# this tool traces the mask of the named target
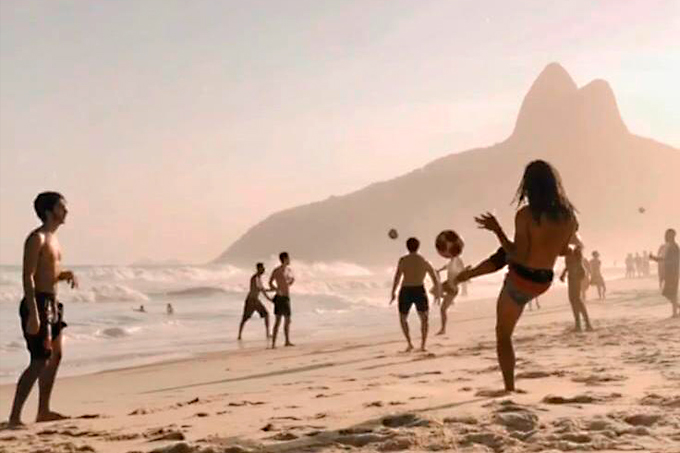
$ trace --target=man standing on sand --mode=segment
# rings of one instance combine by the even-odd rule
[[[633,257],[632,253],[628,253],[628,254],[625,260],[626,268],[626,278],[634,278],[635,276],[635,261]]]
[[[587,310],[582,298],[582,283],[586,276],[586,272],[582,253],[582,249],[580,245],[576,245],[565,257],[565,268],[560,277],[561,282],[568,276],[568,297],[572,309],[575,322],[575,332],[582,332],[581,321],[581,317],[583,318],[587,332],[593,330],[587,311]]]
[[[602,274],[601,267],[601,261],[599,257],[600,256],[598,251],[592,251],[592,258],[589,263],[591,274],[590,285],[596,286],[598,294],[598,298],[602,300],[606,298],[606,285]]]
[[[676,241],[676,231],[673,229],[668,229],[665,234],[666,247],[664,257],[653,256],[650,252],[649,258],[662,264],[664,268],[664,280],[663,295],[671,302],[673,311],[672,318],[680,317],[680,305],[678,302],[678,284],[680,276],[680,249]]]
[[[63,336],[62,331],[66,324],[63,317],[63,305],[56,300],[57,282],[66,280],[73,288],[77,287],[77,280],[72,271],[61,270],[61,250],[56,234],[57,229],[64,223],[68,211],[64,197],[56,192],[45,192],[38,195],[34,202],[34,209],[42,222],[41,226],[30,233],[25,241],[23,263],[23,279],[24,297],[21,302],[19,310],[23,334],[30,354],[30,364],[19,378],[9,420],[9,427],[17,427],[22,425],[21,414],[24,404],[36,381],[39,380],[39,403],[36,421],[40,422],[60,420],[69,418],[50,409],[50,400],[51,394],[62,355]]]
[[[284,319],[285,346],[295,346],[290,341],[291,308],[289,290],[295,281],[289,268],[290,260],[288,252],[281,252],[279,255],[281,265],[274,269],[270,277],[269,284],[270,289],[276,291],[273,301],[275,306],[274,315],[275,313],[275,322],[272,335],[272,349],[276,348],[276,342],[282,316]]]
[[[643,277],[643,273],[642,268],[643,266],[642,262],[642,258],[639,253],[636,253],[634,258],[636,275],[639,279],[639,277]]]
[[[430,263],[417,253],[420,245],[419,240],[412,237],[407,240],[406,245],[409,253],[401,257],[395,272],[390,304],[395,301],[397,288],[401,281],[401,288],[399,292],[399,302],[400,324],[408,345],[405,353],[414,350],[410,335],[408,321],[408,315],[412,305],[415,304],[421,323],[421,351],[426,351],[426,343],[428,332],[428,300],[424,285],[425,276],[429,275],[435,287],[435,304],[438,304],[441,291],[440,283],[436,272]]]
[[[267,341],[270,337],[269,328],[269,314],[265,307],[259,299],[260,292],[264,297],[271,301],[272,299],[267,295],[262,283],[261,278],[265,271],[264,263],[258,262],[256,265],[256,273],[251,276],[249,292],[244,303],[244,309],[242,319],[239,327],[238,340],[242,340],[242,332],[245,324],[256,311],[264,321]]]

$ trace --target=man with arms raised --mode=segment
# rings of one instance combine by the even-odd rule
[[[56,295],[58,281],[67,281],[72,288],[77,287],[77,279],[71,271],[61,271],[61,252],[55,231],[64,223],[68,211],[63,196],[55,192],[45,192],[38,195],[34,202],[35,211],[42,222],[41,226],[30,233],[25,243],[23,265],[23,279],[24,297],[20,304],[20,314],[23,333],[30,355],[29,365],[19,378],[9,421],[11,427],[20,426],[23,406],[36,380],[39,380],[39,404],[36,422],[60,420],[66,417],[50,409],[50,398],[62,354],[63,330],[66,325],[63,318],[63,305],[57,302]]]
[[[270,277],[269,284],[270,289],[275,290],[276,294],[273,299],[275,307],[275,322],[272,335],[272,349],[276,348],[276,341],[282,317],[284,320],[285,346],[295,346],[290,341],[291,307],[289,290],[294,281],[291,271],[289,267],[290,261],[289,255],[286,251],[279,254],[281,265],[274,269]]]
[[[410,335],[408,321],[408,315],[412,305],[415,304],[421,323],[421,351],[425,351],[428,332],[428,300],[424,285],[425,276],[429,275],[435,287],[435,303],[439,304],[439,297],[441,293],[440,284],[437,274],[431,264],[418,253],[420,243],[418,239],[412,237],[407,240],[406,245],[409,253],[401,257],[395,273],[390,304],[396,299],[396,291],[401,281],[401,288],[399,292],[399,308],[401,328],[408,344],[406,352],[412,351],[413,347]]]

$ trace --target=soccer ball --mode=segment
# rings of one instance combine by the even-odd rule
[[[443,257],[449,259],[459,256],[462,252],[464,247],[464,243],[461,237],[454,230],[444,230],[437,235],[435,242],[435,247],[438,253]]]
[[[396,229],[393,228],[389,230],[388,234],[389,238],[394,240],[398,238],[398,233]]]

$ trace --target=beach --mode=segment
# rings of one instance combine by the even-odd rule
[[[610,281],[607,301],[593,300],[594,289],[587,304],[596,331],[576,334],[564,287],[558,285],[541,298],[541,310],[526,311],[515,332],[519,393],[498,395],[502,382],[495,355],[493,297],[461,303],[451,311],[447,336],[431,336],[427,353],[401,353],[405,346],[399,330],[395,307],[381,309],[386,322],[362,329],[347,326],[346,335],[312,336],[296,342],[296,347],[267,350],[253,338],[261,328],[259,320],[252,320],[250,340],[239,349],[198,354],[191,357],[57,379],[52,407],[75,418],[60,422],[29,424],[26,429],[0,431],[0,452],[233,452],[448,451],[481,452],[564,451],[629,451],[680,452],[680,323],[669,318],[670,305],[660,296],[655,278]],[[8,414],[15,384],[0,385],[0,413]],[[33,392],[26,405],[23,418],[28,423],[35,415],[37,392]],[[431,333],[439,327],[439,312],[431,310]],[[416,316],[411,314],[411,332],[419,339]]]

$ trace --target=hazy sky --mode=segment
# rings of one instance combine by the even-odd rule
[[[551,61],[559,61],[581,86],[596,77],[610,81],[629,130],[680,147],[680,0],[446,1],[409,0],[361,1],[248,1],[155,0],[115,1],[1,0],[0,5],[0,264],[20,263],[24,237],[37,222],[31,203],[39,190],[63,191],[70,205],[70,217],[60,233],[66,263],[127,263],[144,257],[202,262],[211,260],[252,225],[277,210],[355,190],[377,180],[391,178],[447,154],[501,141],[511,132],[521,100],[538,73]]]

